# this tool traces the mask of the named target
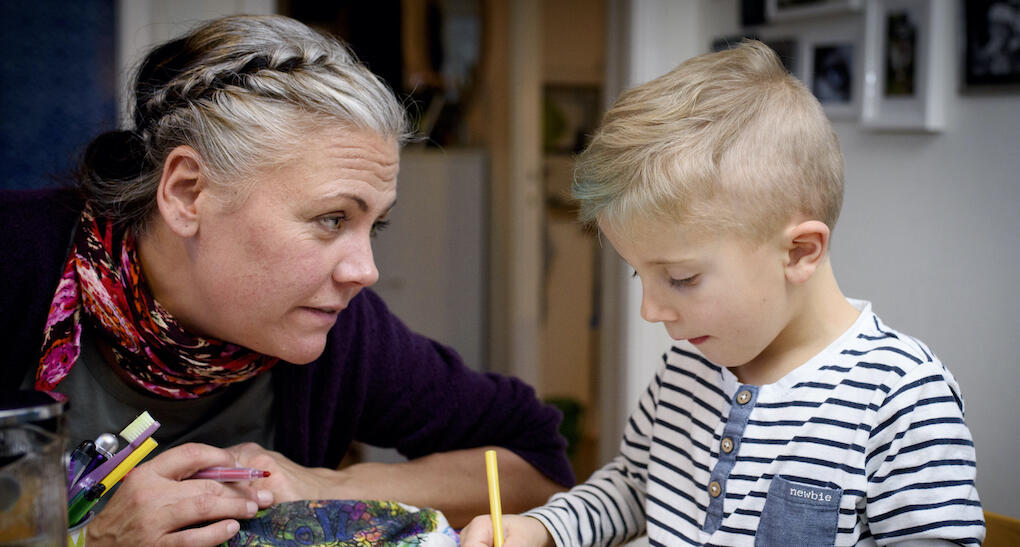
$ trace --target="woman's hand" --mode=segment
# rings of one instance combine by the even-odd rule
[[[552,539],[545,527],[539,520],[531,517],[516,515],[503,515],[502,520],[504,535],[503,546],[508,547],[515,547],[536,546],[541,547],[554,545]],[[493,543],[493,530],[491,516],[487,515],[476,516],[461,532],[460,539],[461,547],[491,547]]]
[[[270,476],[257,481],[258,487],[272,491],[275,503],[311,499],[360,499],[366,496],[367,492],[359,492],[343,486],[343,475],[336,471],[324,468],[310,468],[299,465],[278,452],[268,450],[254,443],[243,443],[225,449],[233,455],[239,466],[271,471]]]
[[[451,525],[456,528],[466,525],[472,517],[488,509],[484,456],[485,450],[493,448],[499,452],[501,482],[505,480],[503,492],[503,507],[512,512],[524,511],[541,504],[555,492],[564,490],[514,453],[503,448],[481,447],[434,454],[399,463],[362,462],[336,470],[321,468],[307,468],[295,463],[279,453],[267,450],[255,444],[247,443],[228,448],[242,466],[271,471],[271,476],[254,482],[258,487],[272,490],[276,502],[309,499],[365,499],[398,501],[421,508],[428,507],[442,511]]]
[[[87,527],[87,544],[93,547],[110,545],[215,546],[233,537],[240,528],[237,520],[254,516],[259,507],[266,507],[274,502],[270,492],[257,490],[247,483],[224,483],[208,480],[183,480],[199,470],[210,466],[237,466],[233,453],[207,445],[191,443],[169,449],[131,471],[123,480],[104,508]]]

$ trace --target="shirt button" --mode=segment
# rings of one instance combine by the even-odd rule
[[[748,390],[743,390],[738,394],[736,399],[739,404],[743,405],[748,403],[751,399],[751,392]]]
[[[721,487],[718,481],[711,481],[708,486],[708,490],[710,494],[713,498],[718,497],[721,493]]]
[[[728,454],[731,453],[734,447],[734,443],[732,439],[728,437],[722,439],[721,444],[721,448],[723,452]]]

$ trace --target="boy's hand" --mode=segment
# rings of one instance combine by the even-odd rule
[[[504,547],[524,547],[528,546],[541,547],[551,547],[555,544],[545,527],[539,520],[530,517],[517,515],[504,515],[502,519],[504,534]],[[493,547],[493,534],[491,516],[487,515],[482,515],[474,518],[461,532],[460,539],[462,547]]]

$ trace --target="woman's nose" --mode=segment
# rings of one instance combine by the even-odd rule
[[[334,269],[333,280],[339,283],[354,283],[366,287],[372,286],[378,281],[379,273],[375,264],[370,239],[365,237],[366,241],[360,241],[349,249],[347,253],[341,258]]]

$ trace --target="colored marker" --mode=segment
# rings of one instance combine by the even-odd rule
[[[97,455],[90,461],[85,469],[85,474],[89,473],[103,463],[112,458],[119,448],[119,442],[115,434],[109,433],[103,433],[95,439],[94,444]]]
[[[133,452],[160,427],[160,423],[152,418],[146,410],[120,432],[120,436],[128,441],[128,445],[118,451],[110,458],[85,475],[75,483],[68,494],[69,499],[73,499],[80,491],[88,489],[102,481],[104,477],[112,473],[120,463],[130,456]]]
[[[99,482],[84,488],[76,494],[69,503],[68,514],[69,526],[73,526],[85,516],[95,503],[156,447],[158,443],[151,438],[145,438],[139,446],[118,463],[116,467]]]
[[[270,471],[248,468],[213,467],[203,469],[188,477],[190,479],[204,479],[222,482],[230,482],[254,480],[270,476]]]

